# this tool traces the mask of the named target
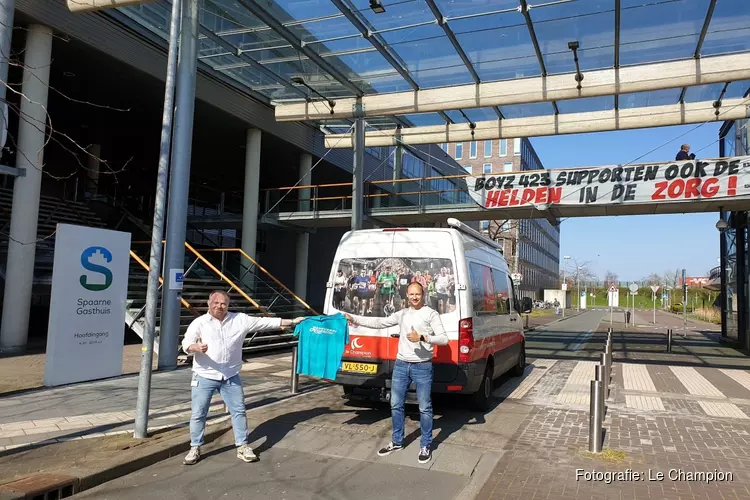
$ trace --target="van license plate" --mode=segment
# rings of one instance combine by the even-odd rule
[[[373,374],[377,373],[377,364],[366,363],[348,362],[344,362],[342,366],[342,371],[348,372],[368,374]]]

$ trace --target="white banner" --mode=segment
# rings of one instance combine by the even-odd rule
[[[129,265],[130,233],[64,224],[57,224],[45,367],[44,386],[52,386],[121,375]]]
[[[557,169],[519,172],[480,177],[468,177],[466,181],[469,193],[475,202],[488,209],[506,207],[547,205],[552,206],[648,204],[677,203],[687,201],[750,197],[750,155],[720,160],[698,160],[659,164],[649,164],[622,166],[589,167],[576,169]]]

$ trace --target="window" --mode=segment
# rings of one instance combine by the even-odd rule
[[[504,165],[504,172],[511,172],[513,169],[513,162],[505,162]]]
[[[481,221],[481,229],[484,231],[488,231],[489,229],[489,221],[488,221],[484,220],[486,221]]]
[[[448,143],[442,143],[440,146],[443,151],[447,153],[448,151]]]
[[[464,169],[467,173],[472,174],[473,172],[472,165],[464,165]]]
[[[378,147],[370,147],[365,149],[365,151],[376,158],[381,159],[382,157],[382,148]]]
[[[449,259],[416,257],[417,258],[402,257],[387,257],[342,259],[338,264],[337,274],[334,278],[332,304],[339,311],[357,314],[362,313],[356,302],[352,303],[352,298],[379,300],[378,294],[386,301],[396,295],[405,296],[409,283],[418,282],[425,288],[425,303],[435,310],[439,310],[438,297],[445,302],[445,313],[450,312],[451,302],[455,297],[455,275],[453,262]],[[383,308],[382,305],[364,313],[371,317],[385,317],[394,313],[396,309]],[[346,291],[351,290],[351,298]]]
[[[506,156],[507,154],[507,140],[503,139],[499,140],[500,150],[499,155],[502,156]]]
[[[484,158],[488,158],[492,156],[492,141],[490,140],[485,140],[484,143]]]
[[[471,141],[470,144],[470,158],[476,158],[477,156],[477,142],[475,141]]]
[[[521,154],[521,140],[520,138],[516,138],[512,140],[514,141],[513,146],[514,152],[514,156],[520,156]]]
[[[483,174],[491,174],[492,172],[492,164],[490,163],[484,163],[483,166]]]
[[[455,146],[455,158],[457,159],[461,159],[462,157],[463,147],[463,143],[457,143]]]
[[[472,293],[473,303],[473,310],[475,314],[480,313],[495,313],[497,309],[495,294],[495,289],[492,274],[492,270],[486,266],[472,262],[470,262],[469,267]]]
[[[494,284],[494,288],[496,303],[496,310],[498,314],[510,314],[510,300],[511,298],[509,293],[508,276],[503,272],[496,269],[492,270]]]

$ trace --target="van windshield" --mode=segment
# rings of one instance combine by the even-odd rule
[[[413,282],[420,283],[425,290],[425,304],[442,314],[454,311],[456,307],[454,269],[450,259],[428,258],[387,257],[389,258],[358,258],[341,260],[334,281],[333,308],[353,314],[380,317],[390,316],[401,309],[408,307],[407,296],[408,285]]]

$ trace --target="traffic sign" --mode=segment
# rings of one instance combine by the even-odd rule
[[[636,294],[639,289],[639,285],[636,283],[632,283],[629,285],[629,289],[632,294]]]
[[[523,278],[523,275],[520,273],[512,273],[511,276],[512,281],[517,284],[522,282]]]
[[[660,286],[656,285],[649,286],[652,290],[654,294],[656,294],[660,288]]]
[[[567,283],[562,283],[562,288],[561,286],[562,291],[567,291]]]
[[[609,288],[609,293],[618,293],[618,288],[615,287],[615,285],[611,285]]]

